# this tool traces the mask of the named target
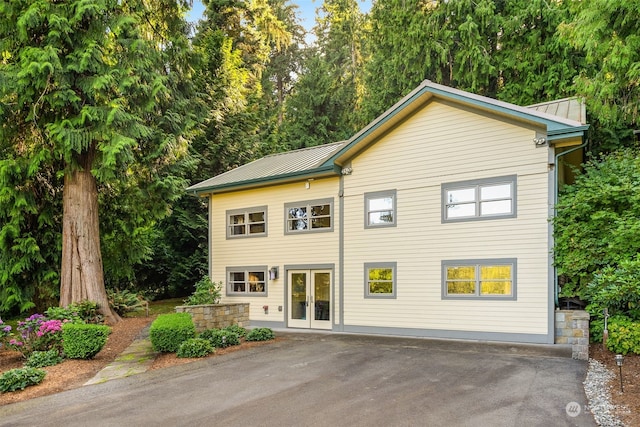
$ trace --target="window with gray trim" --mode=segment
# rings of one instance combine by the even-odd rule
[[[365,204],[365,228],[372,228],[396,226],[396,190],[388,190],[390,191],[385,191],[366,193],[364,194]]]
[[[333,231],[333,198],[329,199],[324,199],[300,202],[290,203],[285,204],[285,234],[292,234],[310,232]]]
[[[516,300],[516,278],[517,260],[513,258],[499,259],[463,260],[442,260],[442,299],[479,299]]]
[[[450,222],[476,220],[484,220],[500,218],[511,218],[516,217],[516,199],[517,175],[450,183],[441,184],[442,200],[442,222]]]
[[[226,213],[227,225],[226,229],[227,231],[226,238],[250,237],[267,236],[267,206],[262,206],[243,209],[229,210]]]
[[[396,278],[397,262],[387,262],[385,263],[365,263],[364,266],[365,298],[396,298]]]
[[[226,296],[267,296],[267,266],[250,266],[248,267],[226,267],[226,273],[227,277]]]

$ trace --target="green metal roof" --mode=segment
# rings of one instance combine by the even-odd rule
[[[262,183],[264,185],[274,182],[285,182],[303,177],[316,177],[334,175],[338,175],[339,171],[332,165],[325,164],[325,160],[345,145],[346,141],[334,143],[269,155],[216,176],[187,188],[188,192],[197,194],[228,191],[232,188],[258,186]]]
[[[187,191],[196,194],[204,194],[231,191],[243,188],[251,188],[309,178],[339,175],[341,167],[387,131],[433,99],[445,100],[461,106],[526,123],[546,130],[547,139],[551,142],[569,138],[582,137],[589,126],[585,124],[584,104],[574,98],[555,101],[523,107],[441,85],[426,80],[414,90],[348,140],[279,154],[270,155],[189,187]]]
[[[528,108],[544,113],[552,114],[553,116],[562,117],[584,124],[586,124],[586,107],[584,99],[576,98],[566,98],[558,100],[552,101],[526,106]]]

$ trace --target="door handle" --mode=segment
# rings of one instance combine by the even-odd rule
[[[306,302],[306,307],[310,306],[309,305],[309,296],[307,296],[306,299],[305,304]]]

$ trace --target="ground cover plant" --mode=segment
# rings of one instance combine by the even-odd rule
[[[200,338],[208,340],[214,348],[225,348],[229,346],[238,345],[240,344],[240,336],[234,332],[224,329],[209,329],[202,332],[199,336]]]
[[[246,337],[247,341],[262,341],[271,340],[275,338],[274,332],[269,328],[254,328],[248,333]]]
[[[202,338],[191,338],[181,343],[176,353],[177,357],[182,358],[195,358],[207,356],[215,351],[214,347],[209,340]]]
[[[226,330],[232,332],[236,334],[241,338],[245,338],[246,337],[248,332],[247,329],[246,329],[242,327],[237,324],[233,324],[224,328],[224,330]]]
[[[3,373],[0,377],[0,392],[8,392],[25,389],[26,387],[39,384],[43,380],[46,375],[46,371],[36,368],[26,367],[24,368],[16,368]]]
[[[48,366],[52,366],[61,363],[64,359],[60,353],[57,349],[52,349],[45,351],[36,351],[32,352],[25,363],[25,366],[32,368],[40,368]]]

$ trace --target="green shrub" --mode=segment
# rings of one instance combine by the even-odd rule
[[[589,325],[589,332],[590,342],[595,343],[602,343],[603,339],[604,321],[602,317],[598,318],[591,318]],[[610,317],[608,321],[612,320]]]
[[[52,349],[47,351],[35,351],[31,353],[27,360],[25,364],[27,367],[34,368],[39,368],[56,365],[62,362],[63,358],[60,354],[57,349]]]
[[[133,293],[125,289],[121,291],[117,289],[115,290],[107,290],[108,299],[110,306],[116,313],[120,315],[137,310],[143,307],[144,303],[142,299],[135,293]]]
[[[242,338],[246,337],[248,332],[247,329],[243,328],[236,324],[225,327],[224,330],[226,330],[234,333],[237,335]]]
[[[625,315],[635,320],[640,320],[640,259],[637,258],[632,260],[622,260],[617,268],[609,266],[603,268],[601,272],[595,275],[593,280],[587,287],[586,296],[590,303],[587,308],[591,315],[597,317],[601,317],[604,309],[607,308],[610,315],[621,314]]]
[[[219,348],[223,348],[234,345],[240,345],[240,337],[235,333],[225,329],[210,329],[202,332],[199,337],[207,340],[211,343],[213,347]]]
[[[577,296],[584,299],[587,285],[593,281],[595,275],[606,266],[619,267],[623,261],[633,259],[640,251],[640,196],[640,158],[636,147],[620,150],[590,161],[584,166],[584,172],[576,177],[575,184],[564,187],[556,206],[557,214],[553,220],[554,228],[554,260],[559,274],[567,278],[561,289],[561,296],[570,297]]]
[[[98,312],[99,306],[96,302],[85,300],[80,302],[71,304],[66,307],[50,307],[44,313],[47,319],[68,320],[76,323],[80,322],[96,324],[102,324],[105,318]]]
[[[77,323],[84,323],[78,312],[73,306],[73,304],[67,307],[51,307],[46,310],[44,314],[48,319],[57,320],[66,320]]]
[[[182,358],[190,358],[203,357],[215,351],[212,345],[209,340],[201,338],[190,338],[179,345],[177,352],[177,357]]]
[[[25,368],[18,368],[7,371],[0,375],[0,392],[8,392],[25,389],[26,387],[39,384],[44,378],[46,374],[45,370],[35,368],[27,367]]]
[[[636,322],[624,316],[617,316],[609,319],[608,327],[609,335],[606,345],[609,350],[615,353],[625,354],[625,355],[629,353],[640,354],[640,322]]]
[[[219,302],[221,296],[222,282],[217,283],[212,281],[205,275],[200,281],[196,283],[194,293],[185,300],[184,301],[184,305],[193,305],[216,304]]]
[[[270,340],[275,338],[275,334],[273,332],[270,328],[255,328],[250,331],[247,335],[246,340],[249,341],[263,341]]]
[[[181,343],[191,338],[196,338],[195,326],[189,313],[171,313],[159,315],[150,326],[149,334],[153,349],[160,352],[176,352]]]
[[[67,323],[63,325],[62,329],[63,347],[64,353],[67,358],[76,359],[91,359],[102,349],[106,342],[111,329],[104,325]]]

